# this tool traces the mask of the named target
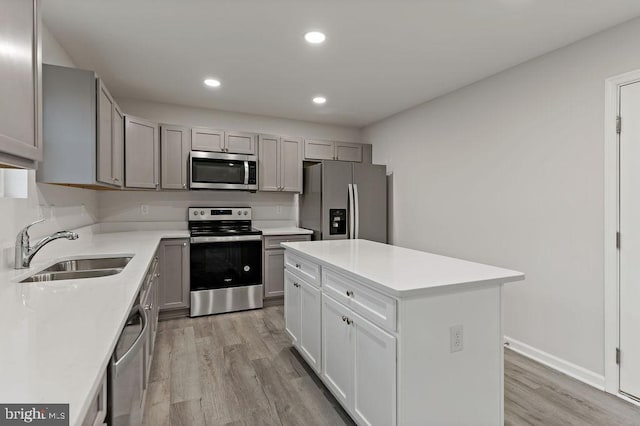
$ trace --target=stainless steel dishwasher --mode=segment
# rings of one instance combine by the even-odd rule
[[[146,312],[139,304],[132,309],[125,326],[118,341],[110,363],[109,371],[108,402],[109,409],[108,424],[112,426],[137,426],[142,423],[144,383],[145,377],[145,347],[146,341],[149,337],[148,328],[148,320]]]

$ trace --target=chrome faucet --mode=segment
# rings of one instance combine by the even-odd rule
[[[79,238],[78,233],[67,231],[59,231],[43,238],[32,247],[30,245],[30,238],[28,232],[29,228],[34,225],[43,222],[44,218],[28,225],[19,232],[16,239],[15,254],[15,269],[22,269],[29,268],[32,259],[41,248],[52,241],[57,239],[64,238],[71,240],[75,240]]]

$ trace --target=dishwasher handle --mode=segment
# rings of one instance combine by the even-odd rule
[[[131,346],[124,355],[117,359],[115,354],[113,355],[112,362],[113,373],[116,377],[136,356],[144,346],[145,342],[145,338],[147,335],[148,323],[148,319],[146,311],[142,307],[141,305],[136,305],[133,309],[128,318],[127,323],[136,315],[140,315],[143,325],[139,335]]]

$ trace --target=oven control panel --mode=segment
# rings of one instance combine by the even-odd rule
[[[217,207],[193,207],[188,209],[188,221],[201,221],[224,220],[251,220],[251,207],[235,207],[231,208]]]

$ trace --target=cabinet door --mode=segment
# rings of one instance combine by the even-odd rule
[[[122,187],[124,181],[123,178],[124,152],[124,115],[118,105],[114,103],[112,129],[112,173],[114,184],[117,186]]]
[[[280,144],[280,155],[281,159],[280,164],[280,183],[282,191],[297,192],[302,192],[302,140],[299,138],[294,138],[282,137]]]
[[[304,149],[304,155],[305,159],[316,160],[335,160],[334,146],[334,142],[330,141],[312,140],[305,140]]]
[[[300,337],[298,344],[300,350],[311,366],[317,373],[321,373],[321,290],[301,280],[299,282],[301,320]]]
[[[370,425],[391,426],[396,424],[396,338],[389,334],[358,315],[353,313],[348,316],[353,320],[352,327],[355,333],[354,350],[354,391],[353,410],[357,423]]]
[[[125,117],[125,181],[126,187],[133,188],[146,188],[157,189],[159,185],[159,149],[158,124],[149,121],[129,116]]]
[[[189,247],[188,240],[184,239],[170,239],[161,241],[159,251],[160,276],[159,301],[158,305],[160,310],[187,308],[190,306],[190,271]]]
[[[264,298],[279,296],[284,295],[284,249],[274,249],[272,250],[265,250],[264,255],[264,263],[265,267],[264,272]]]
[[[353,369],[354,359],[354,340],[353,333],[354,327],[350,326],[343,317],[346,318],[350,312],[348,308],[323,294],[322,303],[322,375],[327,385],[341,404],[346,407],[351,407],[353,398],[353,383],[354,373]]]
[[[339,142],[335,142],[335,151],[336,159],[341,161],[362,162],[362,144]]]
[[[281,166],[280,159],[280,141],[279,137],[275,136],[260,135],[259,140],[259,165],[258,169],[259,173],[259,191],[280,191],[280,170]]]
[[[2,96],[0,103],[0,156],[2,160],[12,164],[34,166],[29,160],[42,161],[41,126],[41,56],[39,34],[39,0],[7,0],[0,3],[0,92]]]
[[[191,145],[190,130],[184,127],[165,125],[161,125],[161,185],[163,189],[187,190],[188,159]]]
[[[97,164],[96,181],[113,185],[115,182],[113,174],[113,153],[114,109],[115,102],[103,83],[99,78],[97,84],[98,95],[97,102],[97,139],[96,143],[97,159]]]
[[[285,290],[284,298],[285,330],[291,339],[293,344],[297,345],[299,340],[301,324],[300,311],[300,294],[298,280],[296,277],[287,271],[285,271],[284,292]]]
[[[224,152],[225,136],[225,132],[221,130],[217,130],[204,128],[192,128],[192,150],[216,152]]]
[[[240,154],[256,155],[256,143],[257,135],[253,133],[239,132],[225,132],[225,152]]]

